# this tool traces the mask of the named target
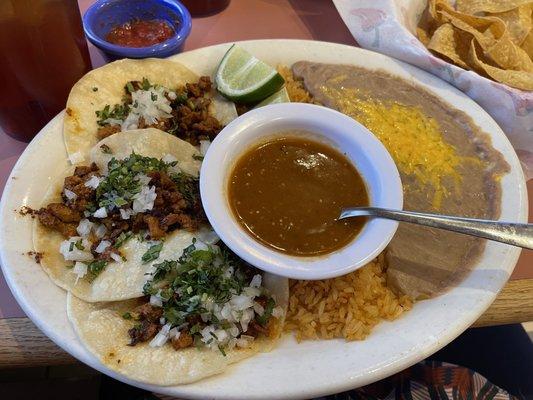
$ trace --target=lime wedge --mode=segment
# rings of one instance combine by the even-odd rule
[[[282,88],[282,89],[268,97],[255,106],[254,108],[257,108],[271,104],[281,103],[285,103],[290,102],[290,100],[286,88]]]
[[[235,102],[240,103],[252,103],[260,101],[271,95],[280,89],[284,85],[284,80],[278,72],[272,67],[256,58],[240,47],[233,45],[224,56],[217,69],[215,77],[217,88],[222,95]]]

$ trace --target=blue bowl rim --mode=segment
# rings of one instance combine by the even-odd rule
[[[187,8],[179,0],[155,0],[160,3],[176,12],[181,23],[179,30],[170,38],[163,42],[144,47],[129,47],[119,46],[106,41],[98,36],[94,31],[91,21],[94,22],[97,14],[101,7],[113,2],[128,1],[126,0],[98,0],[86,10],[83,16],[83,26],[85,34],[90,42],[102,50],[111,54],[120,55],[131,57],[143,57],[167,52],[180,46],[186,39],[189,35],[192,27],[192,18]]]

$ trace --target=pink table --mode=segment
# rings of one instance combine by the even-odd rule
[[[332,3],[327,0],[233,0],[228,8],[222,13],[206,18],[195,18],[191,35],[185,44],[185,50],[189,50],[215,44],[243,40],[273,38],[288,38],[327,41],[353,45],[357,44],[345,26]],[[0,192],[3,188],[9,173],[26,145],[9,137],[0,130]],[[2,322],[26,317],[18,306],[11,294],[2,276],[0,274],[0,337],[2,328]],[[533,276],[533,251],[524,251],[512,278],[532,282]],[[105,63],[97,49],[89,45],[94,68]],[[94,1],[90,0],[78,0],[82,12]],[[531,200],[533,197],[533,180],[528,187]],[[530,204],[530,215],[533,215],[533,200]]]

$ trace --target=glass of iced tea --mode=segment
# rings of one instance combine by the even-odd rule
[[[91,68],[90,58],[82,27],[77,0],[0,0],[0,126],[9,135],[19,140],[30,141],[50,119],[65,107],[65,103],[69,92],[74,83]]]

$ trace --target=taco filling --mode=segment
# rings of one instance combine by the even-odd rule
[[[107,172],[103,173],[94,162],[89,166],[77,166],[72,174],[64,179],[60,202],[51,203],[37,211],[39,223],[46,227],[59,232],[65,239],[60,245],[59,250],[65,260],[73,262],[70,266],[79,278],[86,277],[91,281],[112,261],[119,262],[125,260],[119,248],[135,234],[141,241],[150,241],[151,245],[140,261],[144,264],[157,259],[163,245],[162,241],[167,234],[177,229],[196,230],[205,219],[199,197],[198,178],[181,172],[176,166],[177,162],[169,154],[161,159],[131,153],[127,158],[120,160],[113,157],[107,164]],[[102,147],[102,152],[110,152],[109,147]]]
[[[209,107],[211,103],[210,93],[212,88],[211,79],[206,76],[201,76],[197,83],[187,83],[181,87],[171,89],[160,85],[152,84],[148,79],[144,78],[140,81],[130,81],[126,83],[121,103],[112,105],[107,104],[103,109],[96,111],[98,129],[96,135],[99,140],[121,131],[153,127],[174,135],[194,145],[198,145],[203,140],[212,140],[222,128],[218,119],[209,114]]]
[[[210,348],[224,353],[236,347],[247,348],[259,336],[270,337],[276,334],[275,324],[283,314],[282,308],[262,285],[262,276],[255,270],[224,247],[193,241],[191,245],[185,249],[178,260],[166,260],[156,265],[151,278],[144,286],[146,303],[123,315],[124,319],[132,319],[137,322],[128,332],[130,339],[130,346],[149,341],[150,347],[160,347],[167,344],[177,350],[193,346]]]

